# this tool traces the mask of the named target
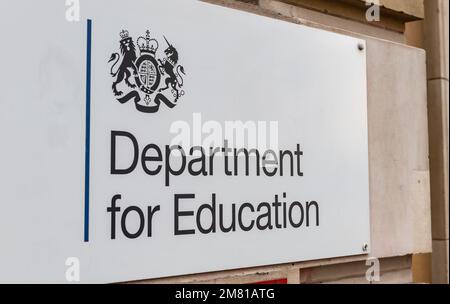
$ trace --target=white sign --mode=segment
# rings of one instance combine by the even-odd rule
[[[0,176],[2,195],[0,218],[0,282],[117,282],[362,254],[369,252],[369,211],[365,41],[196,1],[169,0],[97,1],[80,1],[78,11],[67,13],[63,1],[13,1],[7,10],[1,9],[1,26],[8,29],[3,39],[13,48],[1,47],[7,73],[2,73]]]

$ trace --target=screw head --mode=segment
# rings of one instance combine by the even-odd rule
[[[361,42],[359,43],[358,44],[358,50],[363,51],[364,49],[365,48],[363,43]]]
[[[363,244],[362,248],[363,252],[367,252],[368,250],[368,244]]]

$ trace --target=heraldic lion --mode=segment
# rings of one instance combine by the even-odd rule
[[[124,30],[120,33],[122,39],[120,42],[120,49],[122,56],[122,60],[120,66],[114,71],[116,65],[120,59],[120,55],[117,53],[113,53],[110,58],[109,62],[115,61],[111,68],[111,75],[116,78],[112,85],[112,89],[115,95],[118,96],[122,95],[123,92],[117,90],[117,85],[123,81],[131,88],[135,88],[137,86],[129,82],[129,78],[131,77],[131,70],[133,71],[133,75],[137,76],[137,69],[135,65],[135,61],[137,57],[136,54],[135,46],[131,37],[128,36],[128,31]]]

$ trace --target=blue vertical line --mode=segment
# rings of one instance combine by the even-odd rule
[[[87,42],[86,65],[86,112],[85,141],[85,185],[84,208],[84,242],[89,242],[89,205],[90,183],[90,126],[91,104],[91,52],[92,30],[92,20],[88,18],[87,23]]]

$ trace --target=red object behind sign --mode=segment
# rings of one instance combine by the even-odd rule
[[[287,284],[287,278],[281,278],[283,279],[279,279],[273,280],[263,281],[252,283],[253,284]]]

